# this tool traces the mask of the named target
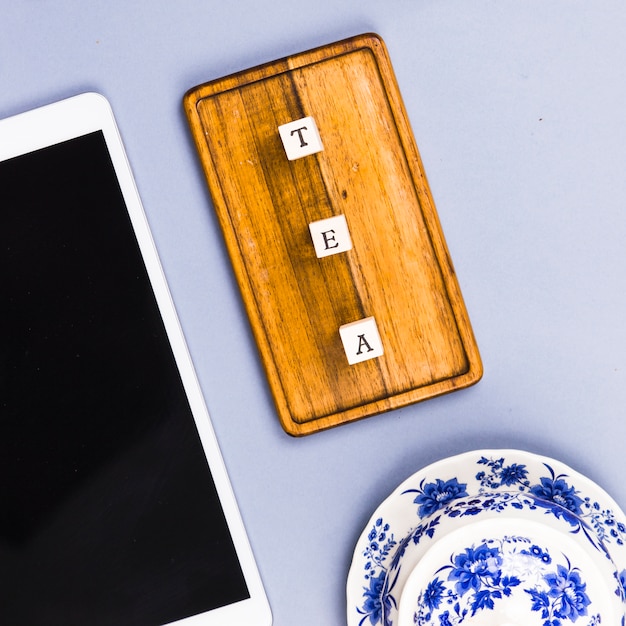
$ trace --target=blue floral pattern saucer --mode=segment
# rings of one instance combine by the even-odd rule
[[[558,461],[516,450],[488,450],[467,453],[438,462],[418,472],[402,483],[378,508],[357,542],[347,584],[347,626],[398,626],[398,606],[403,589],[412,571],[436,541],[460,527],[488,519],[523,519],[540,523],[553,530],[570,536],[586,549],[599,554],[612,563],[616,572],[614,592],[624,604],[626,593],[626,517],[610,496],[593,482]],[[566,626],[555,617],[549,626]],[[445,620],[436,626],[447,626]]]
[[[493,518],[453,532],[435,544],[413,570],[402,591],[397,626],[469,626],[473,624],[521,626],[566,626],[576,622],[582,626],[596,626],[600,624],[619,624],[624,612],[614,568],[600,553],[587,551],[587,547],[566,534],[527,520]]]

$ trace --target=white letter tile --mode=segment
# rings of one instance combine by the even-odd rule
[[[381,340],[374,317],[370,317],[347,324],[343,325],[339,328],[340,335],[349,364],[352,365],[370,359],[378,357],[383,355],[383,348]]]
[[[352,243],[346,219],[344,215],[338,215],[332,217],[316,221],[309,224],[309,228],[317,257],[320,258],[347,251],[352,249]]]
[[[313,117],[307,117],[293,121],[277,127],[288,159],[293,160],[319,152],[323,150],[322,142],[315,122]]]

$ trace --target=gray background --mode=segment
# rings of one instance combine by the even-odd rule
[[[0,0],[0,118],[90,89],[104,93],[113,107],[274,613],[276,626],[331,626],[345,623],[345,582],[355,542],[376,506],[398,483],[424,465],[449,455],[477,448],[513,447],[557,458],[597,481],[625,508],[626,298],[626,176],[626,6],[622,0],[324,0],[156,1]],[[387,43],[486,368],[483,380],[476,387],[302,439],[289,438],[280,428],[182,111],[181,98],[189,87],[248,67],[367,31],[378,32]]]

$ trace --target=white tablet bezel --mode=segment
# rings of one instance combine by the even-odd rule
[[[197,428],[227,522],[250,596],[249,599],[173,622],[178,626],[270,626],[272,618],[267,599],[210,420],[209,414],[199,385],[167,285],[111,107],[105,97],[96,93],[85,93],[7,118],[0,121],[0,161],[31,152],[97,131],[102,131],[108,148],[141,252],[181,376]]]

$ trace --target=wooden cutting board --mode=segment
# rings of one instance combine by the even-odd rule
[[[302,435],[399,407],[471,385],[482,377],[482,364],[419,155],[383,40],[375,34],[365,34],[254,68],[198,86],[185,95],[184,106],[283,429],[293,435]]]

